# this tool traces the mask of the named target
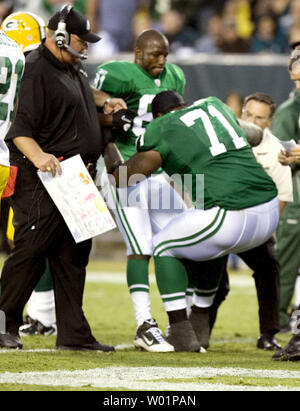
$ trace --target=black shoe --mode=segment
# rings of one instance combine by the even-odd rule
[[[33,320],[32,318],[27,316],[24,321],[24,323],[19,329],[19,333],[21,336],[25,336],[42,335],[49,336],[51,335],[56,336],[57,334],[57,329],[56,324],[53,324],[49,326],[46,326],[39,321],[37,320]]]
[[[282,348],[275,338],[274,336],[264,335],[263,335],[259,337],[257,343],[257,347],[258,349],[262,349],[268,351],[274,351],[279,350]]]
[[[278,351],[273,355],[272,359],[276,361],[299,361],[300,359],[300,336],[298,335],[294,335],[286,346],[282,349]]]
[[[144,323],[138,327],[134,341],[135,347],[141,349],[151,352],[173,352],[175,351],[174,347],[167,342],[157,324],[153,318],[148,320],[144,321]]]
[[[205,348],[206,350],[209,346],[210,336],[210,329],[209,320],[210,314],[209,309],[202,309],[198,307],[192,305],[191,314],[189,318],[191,324],[194,330],[201,347]]]
[[[186,320],[171,324],[170,323],[169,333],[166,339],[168,343],[174,347],[176,352],[199,352],[201,347],[196,335],[191,324],[189,320]]]
[[[62,350],[81,351],[99,351],[108,352],[115,351],[115,347],[108,345],[99,343],[98,341],[94,341],[93,343],[81,345],[60,345],[55,348]]]
[[[19,335],[15,334],[5,333],[0,333],[0,347],[4,348],[17,349],[22,349],[23,347],[23,345]]]

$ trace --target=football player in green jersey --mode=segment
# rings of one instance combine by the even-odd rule
[[[117,187],[123,181],[128,182],[137,172],[147,177],[161,167],[171,176],[177,174],[185,182],[185,176],[191,176],[191,184],[185,186],[194,202],[195,208],[186,211],[174,218],[160,231],[153,238],[154,258],[157,283],[170,323],[170,331],[167,341],[175,347],[175,351],[197,351],[201,348],[197,338],[197,329],[193,329],[193,324],[197,323],[197,310],[194,310],[187,320],[185,292],[187,284],[187,278],[182,259],[201,261],[216,259],[230,253],[238,253],[255,247],[266,241],[272,234],[276,228],[279,216],[279,206],[275,184],[256,161],[247,139],[247,130],[256,130],[249,125],[245,133],[241,127],[243,123],[239,122],[231,110],[217,98],[211,97],[198,101],[186,108],[183,99],[177,92],[165,91],[156,96],[152,103],[152,111],[155,119],[147,127],[146,133],[138,139],[137,146],[138,152],[123,164],[127,168],[120,167],[120,158],[114,144],[108,143],[105,156],[108,172],[114,175]],[[204,290],[211,295],[217,290],[220,275],[212,272],[208,282],[211,288]],[[204,175],[203,198],[197,194],[202,181],[200,175]],[[121,171],[126,171],[126,176],[121,175]]]
[[[135,346],[152,352],[167,352],[175,349],[166,342],[152,317],[150,306],[148,264],[153,251],[152,240],[152,235],[164,227],[169,220],[185,210],[186,206],[181,198],[172,188],[160,170],[146,180],[129,188],[128,193],[122,189],[108,191],[109,195],[107,200],[115,216],[119,228],[127,247],[127,281],[135,313],[137,325],[137,332],[134,341]],[[136,115],[133,120],[133,126],[125,133],[113,131],[117,146],[125,160],[129,159],[136,151],[136,139],[145,132],[145,127],[153,118],[151,110],[151,103],[156,94],[164,90],[173,90],[182,94],[185,86],[185,77],[183,71],[176,65],[167,63],[168,48],[168,41],[160,32],[150,29],[142,32],[137,39],[135,47],[135,62],[119,61],[114,61],[98,66],[94,83],[95,88],[109,94],[112,97],[119,97],[125,100],[128,108],[134,111]],[[160,204],[164,202],[163,197],[171,201],[170,207],[163,209]],[[102,186],[108,185],[103,177]],[[128,201],[136,198],[140,201]]]

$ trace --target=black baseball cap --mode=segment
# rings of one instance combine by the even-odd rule
[[[66,31],[70,34],[75,34],[82,39],[87,42],[94,43],[98,42],[101,38],[96,34],[91,31],[90,26],[89,20],[76,10],[72,8],[68,14],[66,20]],[[50,19],[47,26],[49,29],[54,31],[58,29],[58,24],[62,17],[62,12],[56,12]]]

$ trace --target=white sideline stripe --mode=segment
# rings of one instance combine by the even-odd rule
[[[160,381],[166,379],[176,379],[207,378],[225,376],[241,377],[295,379],[299,380],[300,376],[300,372],[295,371],[257,370],[237,368],[227,368],[197,367],[193,368],[153,367],[116,367],[111,367],[71,371],[63,370],[40,372],[29,372],[17,373],[5,372],[0,375],[0,384],[16,384],[54,386],[59,386],[80,387],[88,385],[93,387],[110,388],[123,388],[134,390],[164,390],[201,391],[205,390],[214,391],[218,390],[223,391],[237,390],[250,391],[284,391],[282,390],[300,391],[300,387],[296,387],[276,385],[270,387],[258,386],[229,385],[220,383],[204,383],[166,382]],[[156,382],[152,380],[161,380]]]
[[[55,349],[15,349],[1,349],[0,347],[0,354],[4,354],[29,353],[59,353],[62,351]],[[133,344],[120,344],[115,346],[115,350],[119,351],[129,349],[135,348]],[[103,353],[100,351],[95,351],[95,353]]]
[[[127,284],[126,280],[126,276],[125,272],[120,272],[88,271],[87,274],[86,281],[89,283],[106,283],[123,284]],[[254,289],[254,281],[250,274],[240,275],[233,274],[235,275],[230,276],[230,285],[234,287],[242,288],[246,288],[251,287]],[[156,283],[155,276],[152,272],[149,276],[150,283]]]
[[[33,353],[57,353],[62,352],[56,349],[16,349],[18,350],[10,349],[1,349],[0,347],[0,354]],[[230,338],[226,339],[212,340],[212,345],[219,345],[233,343],[245,344],[246,343],[252,343],[256,342],[256,338],[233,338],[231,339]],[[128,343],[129,344],[123,343],[125,344],[119,344],[115,346],[115,351],[120,351],[128,349],[135,349],[135,348],[134,344]],[[95,353],[101,353],[101,351],[95,351]],[[25,337],[23,338],[27,338],[29,337]]]
[[[17,350],[11,349],[1,349],[0,347],[0,354],[33,353],[58,353],[62,351],[55,349],[15,349]],[[246,343],[253,343],[257,340],[254,338],[228,338],[226,339],[212,340],[212,345],[219,345],[233,343],[245,344]],[[120,351],[128,349],[135,349],[135,348],[134,344],[128,343],[122,343],[124,344],[119,344],[115,346],[115,351]],[[101,353],[101,351],[95,351],[95,353]],[[25,338],[29,338],[27,337],[22,337]]]

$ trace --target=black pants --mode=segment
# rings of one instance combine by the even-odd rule
[[[18,329],[22,322],[23,309],[44,271],[46,258],[48,258],[53,276],[58,333],[57,340],[57,345],[78,345],[91,343],[95,340],[82,310],[82,302],[87,264],[91,246],[90,240],[76,244],[60,214],[37,176],[36,170],[29,161],[20,156],[12,156],[11,162],[19,167],[15,194],[12,198],[12,204],[14,212],[15,240],[15,247],[5,262],[3,267],[1,280],[2,292],[0,299],[0,310],[4,311],[6,316],[6,331],[14,334],[18,333]]]
[[[279,267],[274,246],[276,242],[271,238],[260,246],[245,252],[238,254],[241,259],[254,271],[253,276],[256,288],[259,310],[259,315],[260,333],[272,335],[276,334],[280,330],[279,319]],[[225,267],[222,279],[211,309],[211,328],[213,327],[216,317],[218,308],[225,299],[229,289],[229,280],[227,271]]]

